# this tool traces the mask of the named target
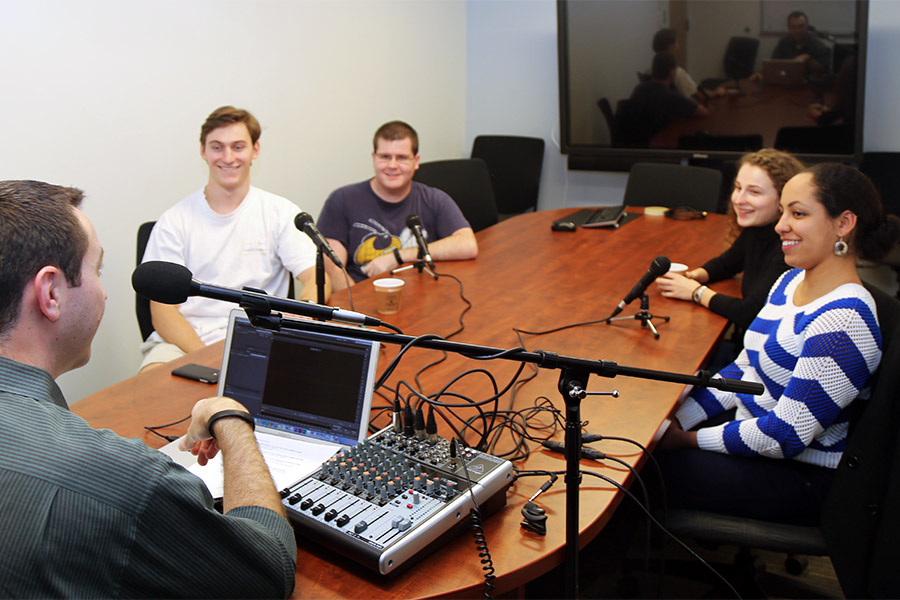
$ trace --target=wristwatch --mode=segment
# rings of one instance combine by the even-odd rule
[[[400,253],[399,249],[396,247],[394,247],[393,252],[395,259],[397,262],[398,266],[403,264],[403,260]]]
[[[708,289],[706,285],[701,285],[696,288],[692,294],[692,299],[694,303],[699,304],[701,303],[702,295],[705,290]]]

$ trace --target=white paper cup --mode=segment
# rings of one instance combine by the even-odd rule
[[[381,314],[389,315],[399,313],[401,302],[401,292],[404,284],[404,280],[397,278],[384,278],[377,279],[372,283],[375,286],[377,311]]]
[[[684,264],[680,263],[671,263],[670,268],[668,272],[673,273],[683,273],[688,270],[688,266]]]

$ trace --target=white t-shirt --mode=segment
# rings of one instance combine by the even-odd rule
[[[697,92],[698,87],[692,78],[686,71],[686,70],[679,66],[676,70],[674,81],[674,88],[685,97],[692,97]]]
[[[216,214],[207,203],[203,189],[196,191],[165,212],[154,226],[142,261],[165,261],[180,264],[188,268],[196,280],[220,286],[238,288],[248,286],[266,290],[268,294],[284,297],[288,292],[290,273],[296,276],[316,264],[316,249],[309,237],[294,226],[294,219],[300,209],[287,199],[250,186],[247,195],[236,210],[226,215]],[[235,304],[196,296],[192,296],[178,308],[181,313],[192,326],[206,345],[225,338],[228,314]]]

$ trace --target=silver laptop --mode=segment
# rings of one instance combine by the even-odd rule
[[[763,82],[768,85],[773,85],[789,87],[795,87],[804,86],[806,79],[806,66],[805,62],[788,59],[767,59],[762,61],[762,72]]]
[[[356,339],[346,334],[350,327],[335,325],[329,326],[330,333],[284,329],[277,331],[254,327],[241,309],[235,309],[230,314],[217,394],[227,396],[242,403],[254,416],[258,444],[275,483],[279,489],[305,477],[338,451],[355,445],[366,438],[376,375],[379,342]],[[198,465],[191,453],[178,451],[177,440],[160,449],[204,480],[214,498],[222,495],[221,455],[205,466]]]
[[[345,334],[348,328],[334,325],[332,334],[284,329],[273,331],[253,326],[242,309],[234,309],[230,314],[217,394],[230,397],[242,403],[256,419],[257,433],[300,438],[335,446],[335,450],[355,445],[366,438],[376,374],[379,342],[357,339]]]

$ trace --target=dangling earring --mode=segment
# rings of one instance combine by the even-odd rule
[[[835,242],[833,251],[836,256],[842,257],[847,255],[849,249],[847,243],[843,240],[843,236],[842,238]]]

